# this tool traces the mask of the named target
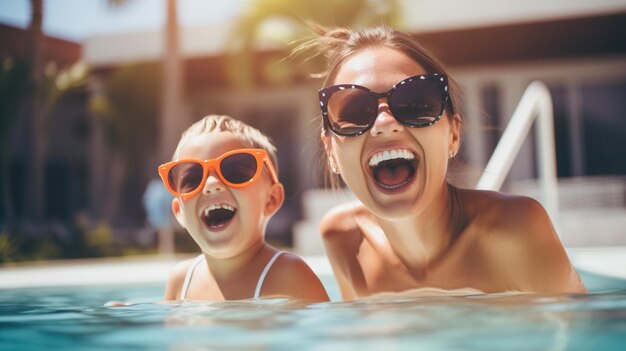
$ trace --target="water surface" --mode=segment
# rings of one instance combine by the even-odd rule
[[[196,350],[201,349],[234,350],[246,349],[265,350],[590,350],[623,350],[626,343],[626,292],[624,282],[616,281],[604,286],[596,285],[590,294],[556,296],[496,294],[459,297],[412,297],[315,304],[304,304],[284,299],[227,302],[159,303],[164,288],[160,285],[25,289],[0,291],[0,350]],[[104,307],[104,303],[111,300],[134,301],[133,305],[121,307]],[[582,276],[589,288],[589,276]],[[336,292],[330,292],[337,299]]]

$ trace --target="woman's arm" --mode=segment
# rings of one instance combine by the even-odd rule
[[[345,301],[354,300],[358,298],[351,272],[360,271],[360,267],[353,267],[358,265],[357,255],[360,246],[363,240],[363,236],[355,221],[357,206],[352,202],[351,204],[342,204],[330,210],[323,218],[320,225],[320,232],[328,258],[331,264],[334,275],[339,287],[342,298]]]

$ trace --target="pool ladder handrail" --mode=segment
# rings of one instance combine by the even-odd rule
[[[538,158],[539,178],[542,197],[540,200],[546,208],[554,224],[558,223],[559,207],[556,168],[556,162],[552,100],[549,90],[545,84],[535,80],[527,87],[478,182],[476,189],[499,191],[506,177],[509,173],[513,163],[529,133],[531,125],[537,119],[537,129],[536,147]]]

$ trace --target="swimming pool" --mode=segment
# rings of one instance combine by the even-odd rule
[[[12,289],[0,291],[0,350],[189,350],[206,349],[229,350],[251,349],[260,350],[416,350],[600,350],[621,349],[626,341],[626,282],[580,271],[581,275],[590,291],[588,295],[552,296],[495,294],[482,296],[402,298],[304,305],[283,299],[268,300],[257,303],[246,301],[211,303],[155,304],[162,296],[163,284],[115,285],[79,287]],[[321,277],[333,300],[338,300],[337,286],[330,275]],[[103,307],[104,302],[111,300],[133,301],[137,304],[124,307]]]

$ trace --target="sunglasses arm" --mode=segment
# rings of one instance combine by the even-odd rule
[[[273,183],[280,183],[275,170],[274,166],[273,166],[271,161],[268,158],[264,158],[263,160],[267,167],[267,168],[269,171],[273,181]]]

